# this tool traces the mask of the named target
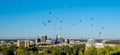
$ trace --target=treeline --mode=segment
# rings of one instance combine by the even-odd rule
[[[5,55],[15,55],[13,54],[20,55],[79,55],[83,54],[85,49],[85,45],[75,45],[71,47],[69,46],[57,46],[43,47],[32,46],[30,47],[25,47],[23,46],[17,47],[14,45],[10,46],[0,46],[0,52],[4,53],[2,54]]]
[[[95,46],[90,46],[92,47],[88,47],[87,50],[86,50],[84,55],[120,55],[120,46],[105,46],[102,48],[95,48]]]
[[[103,48],[95,48],[94,46],[88,47],[90,48],[85,49],[85,45],[75,45],[71,47],[69,46],[58,46],[44,47],[38,47],[34,46],[28,47],[22,47],[24,46],[17,47],[14,45],[10,46],[9,47],[7,46],[0,46],[0,52],[4,53],[2,54],[5,55],[15,55],[13,54],[20,55],[120,55],[120,46],[110,47],[111,46],[106,46]]]

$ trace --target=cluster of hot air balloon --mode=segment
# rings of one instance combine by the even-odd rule
[[[42,21],[42,23],[45,27],[46,26],[53,22],[53,21],[57,21],[59,23],[63,23],[63,20],[59,18],[57,18],[54,20],[50,19],[46,21]],[[54,27],[55,26],[54,28],[55,30],[59,29],[57,30],[62,30],[62,28],[60,27],[56,27],[56,25],[55,27],[56,23],[53,23]],[[18,3],[18,7],[22,7],[22,1],[19,0]],[[102,33],[101,30],[99,33],[98,31],[98,36],[99,38]],[[54,13],[51,11],[49,11],[48,14],[51,15]],[[65,2],[64,8],[68,8],[68,7]],[[77,24],[75,22],[70,25],[76,26],[75,25]],[[90,27],[93,27],[94,26],[92,22],[90,25]],[[95,19],[91,18],[88,20],[92,21]],[[83,22],[81,19],[79,21],[80,23]],[[104,27],[101,28],[104,29]],[[83,38],[83,36],[80,37]]]

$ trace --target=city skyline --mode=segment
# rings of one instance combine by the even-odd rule
[[[66,38],[70,37],[75,38],[96,38],[105,39],[103,38],[112,39],[120,39],[120,25],[119,27],[120,21],[119,23],[120,17],[120,1],[118,0],[97,0],[99,1],[93,0],[72,0],[59,0],[61,1],[53,0],[32,0],[11,0],[13,1],[7,0],[1,0],[0,3],[0,38],[34,38],[38,36],[42,36],[46,35],[51,38],[55,38],[57,34],[58,35],[64,36]]]

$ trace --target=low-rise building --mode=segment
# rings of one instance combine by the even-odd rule
[[[91,45],[95,45],[95,40],[93,39],[88,39],[86,45],[86,47],[90,47]]]
[[[8,43],[5,41],[0,41],[1,46],[2,45],[6,45]]]
[[[120,45],[120,41],[118,40],[104,40],[101,42],[105,45],[103,46],[116,46]]]
[[[29,47],[30,43],[29,44],[29,40],[17,40],[17,46],[22,46]]]
[[[95,47],[98,48],[103,48],[104,47],[103,43],[95,43]]]
[[[105,44],[111,44],[120,45],[120,41],[118,40],[103,40],[102,43]]]
[[[46,40],[46,43],[49,44],[54,44],[54,41],[50,39],[51,40]]]
[[[34,45],[34,41],[30,41],[32,40],[28,41],[30,42],[30,45]]]

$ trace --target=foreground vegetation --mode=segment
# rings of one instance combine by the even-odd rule
[[[17,47],[14,45],[8,47],[6,46],[0,46],[0,52],[4,53],[2,54],[5,55],[14,55],[15,52],[17,55],[120,55],[120,46],[110,47],[111,46],[106,46],[103,48],[96,48],[93,46],[92,46],[86,49],[88,50],[85,50],[85,45],[76,45],[71,47],[67,46],[60,46],[52,47],[54,46],[48,47],[38,47],[34,46],[30,47],[22,47],[24,46]]]

